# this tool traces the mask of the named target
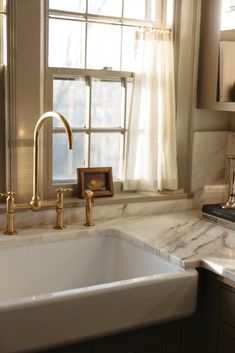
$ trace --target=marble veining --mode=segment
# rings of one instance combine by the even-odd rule
[[[65,239],[69,240],[81,236],[99,236],[100,232],[106,229],[108,234],[113,235],[117,233],[126,239],[148,249],[171,262],[181,266],[183,268],[188,269],[201,266],[209,269],[230,279],[235,280],[235,231],[204,221],[200,217],[200,211],[196,210],[188,210],[189,211],[166,212],[168,213],[146,216],[136,216],[97,221],[95,228],[89,229],[85,229],[83,225],[75,223],[68,226],[66,230],[60,231],[56,231],[48,227],[21,229],[20,234],[15,236],[1,236],[0,241],[0,246],[18,246],[24,244],[40,243]]]

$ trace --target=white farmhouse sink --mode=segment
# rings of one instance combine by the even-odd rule
[[[0,352],[8,353],[29,351],[91,338],[101,335],[109,334],[123,330],[171,320],[191,315],[196,308],[197,284],[197,271],[184,271],[178,267],[167,262],[151,252],[132,243],[122,238],[123,233],[111,230],[96,235],[92,232],[72,239],[20,246],[0,248]]]

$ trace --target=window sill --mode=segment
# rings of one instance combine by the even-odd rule
[[[192,198],[192,194],[188,194],[182,191],[160,193],[148,192],[127,192],[127,191],[115,194],[113,197],[101,197],[95,198],[95,205],[106,205],[119,204],[128,203],[126,204],[133,203],[148,202],[161,201],[172,200],[185,199]],[[84,206],[84,199],[74,198],[65,198],[64,203],[65,207],[75,207]]]
[[[120,204],[127,203],[125,204],[134,203],[152,202],[159,201],[176,200],[189,199],[194,196],[191,194],[187,194],[181,190],[173,192],[161,192],[157,193],[151,192],[121,192],[116,194],[112,197],[103,197],[95,198],[95,205],[111,205]],[[64,207],[67,208],[80,207],[84,207],[85,200],[74,197],[69,197],[64,199]],[[28,204],[20,204],[20,209],[16,209],[16,212],[20,212],[29,209]],[[0,206],[0,214],[6,213],[6,206],[3,202]],[[42,211],[49,209],[47,208],[42,208]]]

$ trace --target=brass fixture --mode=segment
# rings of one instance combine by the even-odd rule
[[[229,197],[226,203],[222,205],[222,208],[227,209],[235,209],[235,155],[227,155],[228,160],[229,164]]]
[[[85,190],[84,192],[84,196],[86,200],[86,223],[83,224],[86,226],[94,226],[95,224],[93,223],[92,214],[92,203],[94,203],[94,192],[90,190]]]
[[[56,224],[54,227],[54,229],[62,229],[66,227],[64,224],[64,203],[63,205],[64,197],[64,192],[70,191],[68,192],[74,191],[70,188],[60,188],[56,190],[57,194],[57,204],[56,208],[57,216]]]
[[[38,176],[39,172],[39,136],[40,130],[44,122],[49,118],[56,118],[62,121],[66,131],[68,139],[68,143],[69,149],[72,149],[73,140],[72,136],[72,132],[69,124],[65,118],[60,114],[56,112],[51,111],[44,114],[39,118],[36,124],[34,132],[34,147],[33,170],[33,196],[31,201],[27,206],[33,211],[39,211],[43,207],[56,207],[57,217],[56,222],[55,229],[61,229],[65,228],[64,223],[64,192],[73,190],[69,188],[64,189],[60,188],[56,190],[57,194],[57,201],[41,201],[39,194]],[[4,230],[4,234],[12,235],[17,233],[14,227],[14,223],[15,209],[21,209],[25,208],[25,205],[16,205],[14,197],[17,193],[10,191],[6,193],[0,193],[0,196],[7,197],[7,227],[5,232]]]
[[[16,193],[10,191],[6,193],[0,193],[0,196],[8,198],[7,199],[7,226],[5,232],[4,230],[4,234],[9,235],[13,235],[17,233],[17,232],[14,227],[14,219],[15,213],[14,211],[16,206],[15,203],[14,197]]]
[[[39,210],[42,206],[45,207],[45,206],[40,199],[39,194],[38,176],[39,172],[39,136],[40,130],[43,124],[47,119],[52,118],[56,118],[62,121],[63,124],[67,134],[68,141],[68,145],[69,149],[72,149],[73,141],[72,132],[69,124],[65,118],[60,114],[56,112],[51,111],[51,112],[44,113],[39,119],[36,124],[34,131],[34,147],[33,170],[33,195],[31,203],[30,201],[31,209],[34,211],[39,211]]]

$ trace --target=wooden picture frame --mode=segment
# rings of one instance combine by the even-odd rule
[[[88,189],[94,192],[94,197],[98,197],[113,196],[113,186],[112,167],[92,167],[88,168],[77,168],[78,186],[78,198],[84,198],[84,190]]]

